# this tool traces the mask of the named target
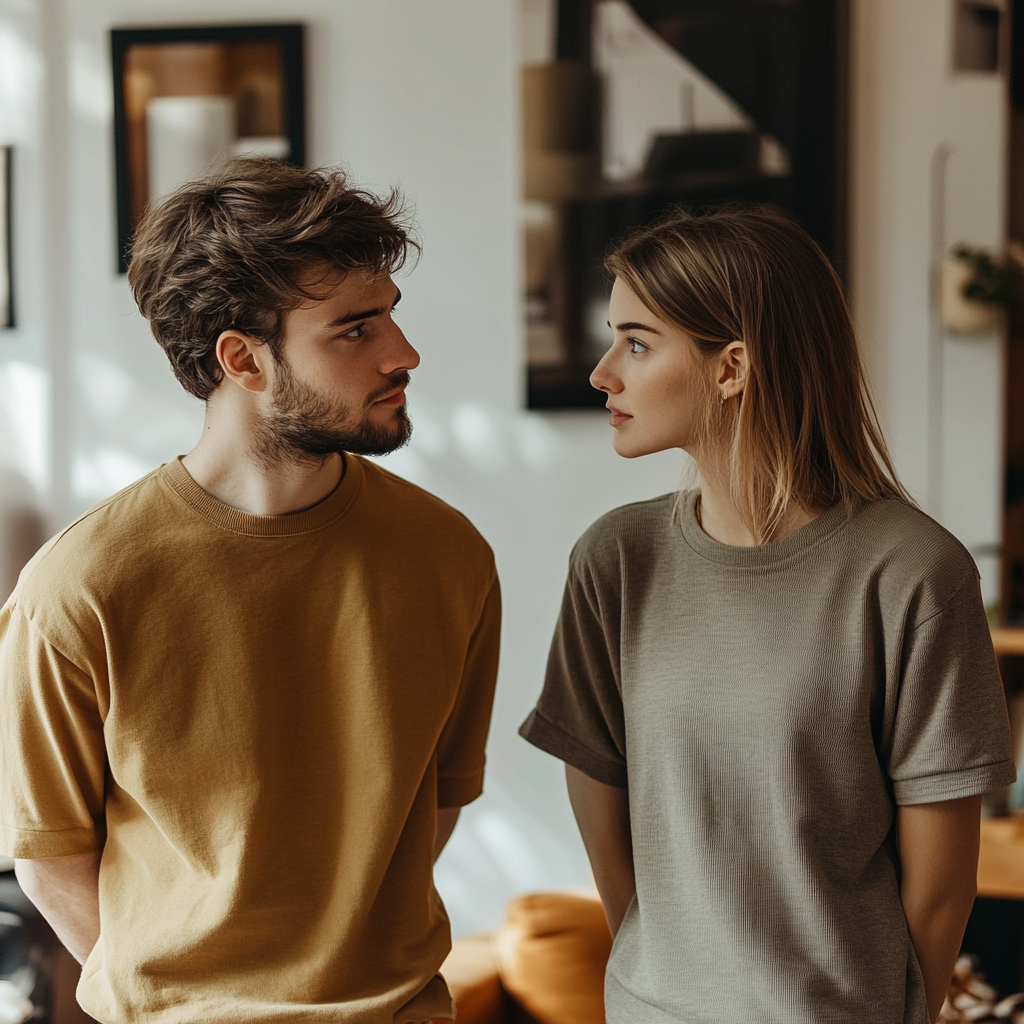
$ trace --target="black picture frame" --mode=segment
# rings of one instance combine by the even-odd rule
[[[607,397],[588,384],[593,365],[584,318],[587,299],[611,286],[601,265],[608,247],[636,227],[655,220],[676,205],[699,210],[731,203],[773,203],[790,213],[821,245],[844,281],[848,273],[849,0],[792,0],[772,5],[760,0],[630,0],[632,9],[652,28],[662,22],[688,25],[678,52],[732,95],[725,78],[758,66],[758,7],[782,9],[790,20],[782,47],[763,59],[759,72],[776,78],[757,83],[768,96],[773,82],[787,84],[792,98],[785,112],[791,169],[784,183],[711,173],[680,174],[651,168],[659,153],[652,150],[643,180],[617,185],[594,178],[589,190],[559,204],[561,341],[565,356],[560,364],[526,366],[526,407],[535,410],[602,408]],[[574,88],[561,87],[574,104],[563,123],[584,127],[570,143],[582,155],[599,145],[603,94],[592,57],[594,0],[557,0],[556,61],[581,68]],[[721,42],[747,19],[748,53],[734,54]],[[721,143],[743,142],[722,137]]]
[[[11,328],[16,325],[15,316],[13,257],[13,231],[12,222],[13,200],[13,177],[14,147],[3,145],[0,149],[0,328]]]
[[[152,27],[118,27],[110,31],[114,94],[114,143],[117,227],[117,268],[120,273],[127,271],[127,258],[138,213],[133,207],[133,171],[129,158],[129,120],[126,102],[126,72],[130,54],[134,47],[176,44],[245,44],[274,43],[280,50],[281,113],[289,151],[280,159],[296,166],[305,166],[307,142],[305,106],[304,27],[301,23],[263,23],[257,24],[207,25]]]

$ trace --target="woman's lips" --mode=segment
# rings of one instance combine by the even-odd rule
[[[617,427],[632,419],[631,415],[621,412],[610,406],[607,406],[609,413],[609,422],[612,427]]]

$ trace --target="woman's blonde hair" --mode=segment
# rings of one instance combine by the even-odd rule
[[[717,389],[708,381],[703,438],[728,446],[727,484],[747,526],[760,544],[770,539],[791,502],[811,512],[842,502],[851,513],[858,498],[870,501],[894,497],[911,500],[900,483],[884,441],[868,389],[842,284],[821,249],[798,225],[773,208],[723,210],[700,216],[681,212],[631,235],[608,256],[605,265],[657,316],[689,334],[698,352],[710,358],[730,342],[742,340],[748,349],[749,371],[742,395],[721,405]]]

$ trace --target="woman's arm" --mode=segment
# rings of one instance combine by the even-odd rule
[[[579,829],[586,849],[612,934],[616,934],[636,891],[629,817],[628,790],[599,782],[567,764],[566,773],[569,796]]]
[[[15,873],[23,891],[44,917],[63,944],[79,962],[83,964],[99,938],[100,930],[99,897],[99,871],[101,851],[92,853],[41,859],[15,860]]]
[[[980,832],[980,795],[953,800],[899,807],[897,815],[897,837],[902,874],[901,897],[912,941],[923,973],[930,1019],[935,1022],[940,1012],[976,893]]]

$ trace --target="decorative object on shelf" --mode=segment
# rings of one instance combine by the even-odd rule
[[[543,409],[602,407],[606,397],[589,386],[589,374],[609,342],[607,300],[610,287],[601,262],[611,243],[676,206],[709,207],[729,202],[772,203],[794,214],[843,269],[845,256],[847,0],[520,0],[522,34],[524,303],[528,408]]]
[[[113,29],[111,35],[114,81],[114,124],[118,230],[118,268],[124,273],[132,232],[147,207],[186,182],[207,173],[232,156],[251,155],[275,158],[300,166],[306,163],[302,24],[256,24],[251,25]]]
[[[1001,323],[1002,313],[1007,304],[1024,295],[1024,279],[1020,268],[1012,258],[998,259],[985,249],[960,244],[954,248],[952,258],[943,260],[939,267],[940,278],[938,290],[941,322],[946,329],[959,334],[974,334],[988,332],[998,329]]]
[[[9,328],[15,325],[12,274],[13,251],[12,228],[12,179],[13,147],[3,145],[0,149],[0,328]]]

